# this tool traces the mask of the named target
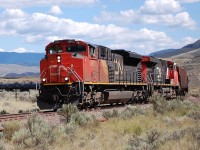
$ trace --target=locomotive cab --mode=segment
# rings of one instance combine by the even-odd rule
[[[144,82],[153,82],[157,80],[157,76],[155,74],[155,66],[158,62],[158,59],[155,58],[150,56],[142,56],[142,62],[141,60],[142,68],[142,78]]]
[[[176,64],[176,63],[169,61],[167,61],[167,71],[166,80],[166,84],[170,84],[178,86],[179,85],[178,76],[178,68]]]
[[[81,41],[69,40],[58,40],[60,41],[55,41],[47,45],[46,50],[46,56],[45,58],[41,60],[40,65],[41,78],[42,84],[61,83],[67,83],[80,82],[81,79],[82,81],[84,77],[83,70],[84,72],[84,58],[97,59],[98,58],[98,54],[96,48],[93,46]],[[78,76],[76,75],[74,74],[78,74]]]

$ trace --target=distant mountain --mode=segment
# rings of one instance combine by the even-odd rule
[[[195,43],[189,44],[179,49],[173,49],[163,50],[149,54],[151,56],[162,58],[165,58],[174,56],[185,53],[192,51],[196,49],[199,49],[200,47],[200,40],[197,40]]]
[[[192,50],[188,52],[184,53],[171,57],[173,59],[193,59],[200,56],[200,48],[198,49]]]
[[[10,73],[5,75],[4,77],[6,78],[10,78],[23,77],[39,77],[39,71],[38,73],[30,72],[26,72],[24,73],[19,74],[15,73]]]
[[[0,77],[11,77],[18,76],[16,77],[28,76],[35,76],[33,77],[38,76],[39,78],[39,73],[40,71],[39,66],[25,66],[14,64],[0,64]]]
[[[151,53],[150,56],[154,56],[161,55],[166,53],[170,53],[177,50],[178,49],[165,49],[167,50],[162,50]]]
[[[8,52],[0,52],[0,64],[15,64],[25,66],[39,66],[40,61],[44,56],[46,54],[42,53],[24,53]]]

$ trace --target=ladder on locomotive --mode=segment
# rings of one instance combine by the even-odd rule
[[[141,69],[139,68],[137,68],[137,82],[142,82],[142,76]]]

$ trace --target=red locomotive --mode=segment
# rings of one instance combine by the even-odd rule
[[[127,51],[122,49],[114,50],[104,46],[91,44],[86,42],[73,40],[59,40],[50,43],[46,47],[46,53],[45,58],[42,59],[40,63],[40,72],[41,86],[38,101],[38,106],[42,109],[56,109],[61,107],[65,103],[73,103],[80,107],[95,107],[102,104],[125,103],[132,103],[144,101],[156,91],[164,94],[169,97],[176,95],[184,95],[188,90],[188,80],[186,72],[183,68],[179,67],[173,62],[159,59],[149,56],[142,56],[133,52]]]

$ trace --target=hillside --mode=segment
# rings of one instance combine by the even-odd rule
[[[0,52],[0,77],[5,77],[9,78],[16,77],[29,77],[27,76],[35,77],[39,77],[39,65],[40,61],[44,56],[46,54],[42,53],[25,53],[7,52]]]
[[[187,52],[171,57],[165,58],[164,59],[170,60],[176,62],[179,66],[183,66],[187,70],[189,79],[189,83],[190,91],[193,93],[199,94],[200,92],[200,48],[198,49],[197,49]]]
[[[0,77],[15,77],[30,76],[35,76],[39,77],[39,66],[23,66],[15,64],[0,64]]]
[[[170,57],[178,55],[192,51],[200,48],[200,40],[197,40],[197,41],[191,44],[189,44],[179,49],[171,49],[158,51],[150,54],[148,55],[152,56],[162,58]]]
[[[44,56],[46,54],[42,53],[24,53],[8,52],[0,52],[0,64],[15,64],[25,66],[39,66],[40,59],[41,60]]]

